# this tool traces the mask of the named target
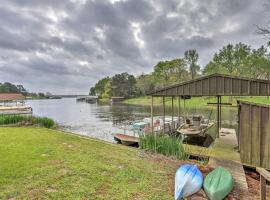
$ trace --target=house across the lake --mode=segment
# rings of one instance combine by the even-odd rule
[[[0,93],[0,114],[32,114],[32,108],[28,106],[26,106],[24,101],[25,99],[25,97],[20,93]]]

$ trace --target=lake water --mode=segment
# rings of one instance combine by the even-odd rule
[[[126,125],[136,120],[141,120],[146,117],[150,117],[150,106],[138,106],[122,104],[116,104],[112,105],[108,104],[90,104],[83,102],[77,102],[75,98],[61,98],[63,99],[41,100],[29,100],[25,103],[33,108],[33,114],[39,116],[45,116],[53,119],[67,130],[79,134],[85,135],[107,141],[113,142],[112,133],[131,133],[131,131],[125,130],[128,126]],[[223,109],[222,114],[222,125],[226,127],[236,127],[237,117],[237,110],[236,109]],[[198,109],[194,108],[190,109],[182,109],[181,111],[183,115],[201,114],[208,118],[215,119],[216,113],[215,107],[209,107],[202,109]],[[162,107],[154,107],[154,115],[162,116]],[[169,117],[173,109],[170,108],[166,108],[166,113]],[[214,126],[211,131],[216,132]],[[174,113],[177,113],[176,108]]]

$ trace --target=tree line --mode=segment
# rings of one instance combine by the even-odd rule
[[[270,59],[266,47],[262,46],[256,49],[251,48],[251,46],[243,43],[239,43],[235,44],[229,44],[218,50],[210,61],[206,66],[202,67],[198,65],[199,56],[198,52],[194,49],[187,50],[182,57],[170,60],[162,61],[158,62],[153,68],[153,72],[148,74],[142,74],[136,77],[126,72],[109,77],[101,78],[95,85],[90,88],[90,95],[97,95],[103,98],[108,98],[112,96],[121,96],[129,98],[129,97],[142,96],[156,89],[169,86],[181,82],[194,79],[200,76],[216,73],[253,78],[257,78],[270,80]]]
[[[45,98],[47,94],[41,93],[42,92],[36,93],[32,92],[28,92],[23,85],[15,85],[9,82],[3,82],[5,83],[0,83],[0,93],[22,93],[23,95],[28,97]]]

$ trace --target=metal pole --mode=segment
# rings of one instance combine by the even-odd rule
[[[163,135],[165,132],[165,98],[163,95]]]
[[[172,121],[171,126],[173,132],[174,129],[174,120],[173,122],[174,114],[174,98],[172,95]]]
[[[151,96],[151,131],[152,135],[154,131],[153,116],[153,96]]]

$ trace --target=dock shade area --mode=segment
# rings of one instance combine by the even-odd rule
[[[242,101],[238,101],[239,117],[239,131],[238,137],[240,153],[241,159],[243,163],[252,166],[261,167],[270,170],[270,105],[259,104]]]
[[[25,106],[24,102],[25,98],[21,93],[0,93],[0,115],[19,114],[32,114],[32,108],[28,106]]]
[[[165,97],[171,97],[172,109],[173,109],[175,104],[174,101],[176,98],[178,106],[180,103],[181,99],[187,99],[192,97],[196,97],[213,96],[217,98],[216,106],[217,110],[217,132],[218,134],[221,127],[221,116],[222,96],[270,96],[270,80],[254,79],[246,78],[220,74],[211,74],[213,75],[204,76],[188,81],[177,84],[154,91],[148,94],[148,95],[152,97],[151,110],[151,118],[153,118],[153,97],[162,97],[163,101],[163,114],[165,118]],[[178,107],[177,115],[180,119],[180,105]],[[172,113],[172,117],[174,117],[174,113]]]

